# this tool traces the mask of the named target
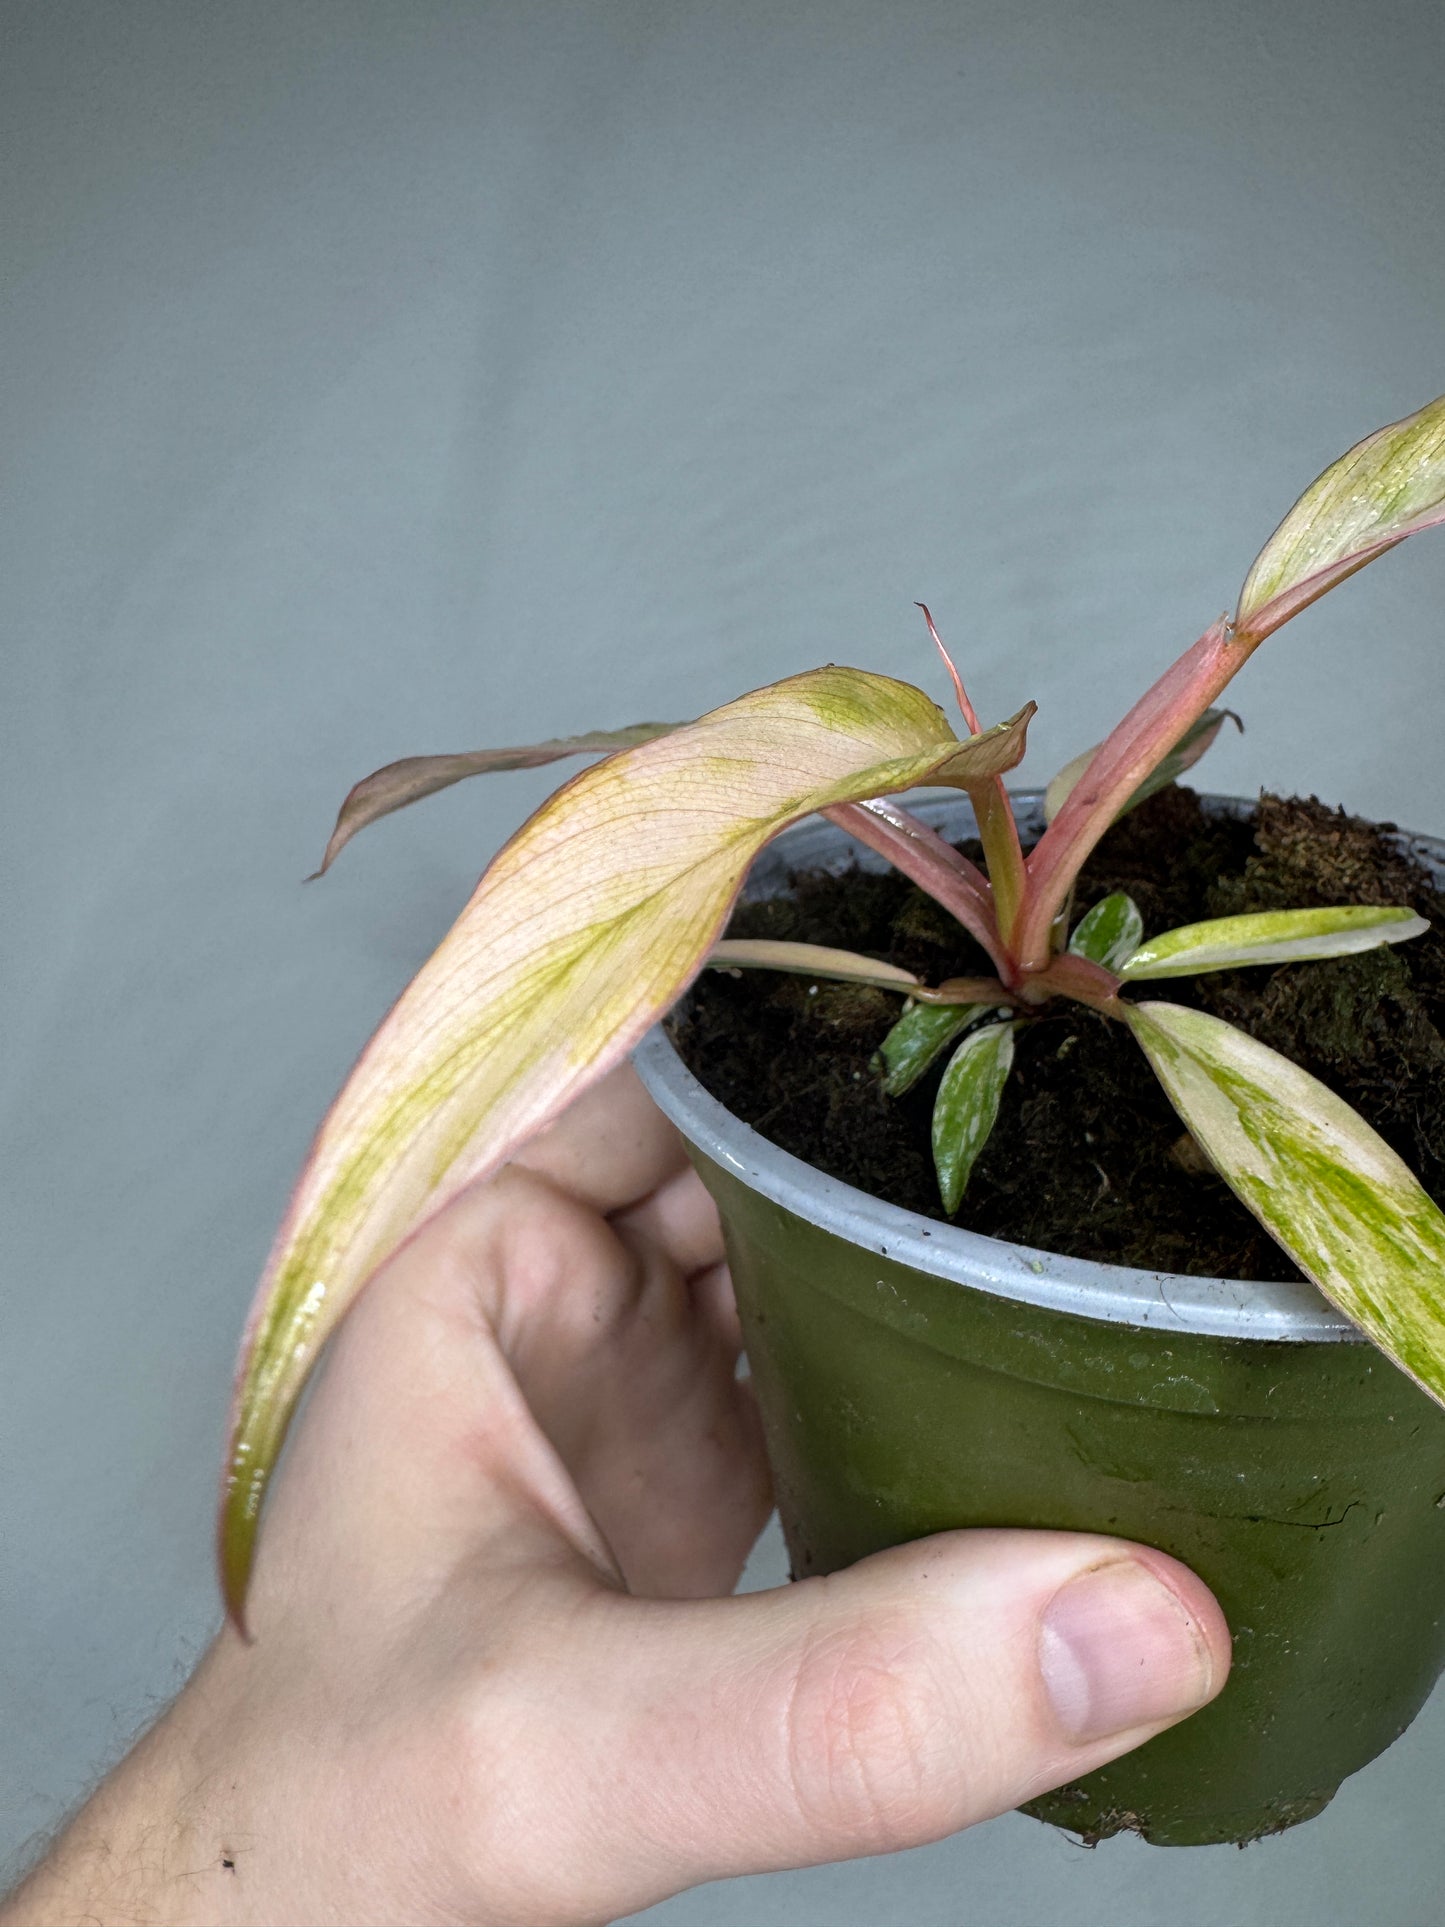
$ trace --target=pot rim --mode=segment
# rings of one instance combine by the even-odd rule
[[[850,1243],[921,1271],[1001,1298],[1078,1316],[1160,1330],[1242,1339],[1305,1342],[1364,1342],[1363,1335],[1312,1286],[1294,1282],[1248,1282],[1139,1270],[1010,1244],[894,1206],[819,1171],[752,1130],[708,1093],[683,1063],[663,1031],[654,1027],[634,1050],[631,1061],[656,1104],[694,1146],[774,1204]]]
[[[635,1068],[659,1108],[702,1153],[778,1206],[860,1248],[989,1295],[1072,1315],[1155,1330],[1265,1342],[1368,1343],[1363,1334],[1312,1285],[1303,1282],[1230,1280],[1137,1269],[1011,1244],[895,1206],[817,1170],[757,1133],[710,1095],[689,1071],[659,1025],[631,1053]],[[766,848],[750,874],[748,894],[759,894],[790,867],[820,857],[883,870],[888,866],[821,818],[807,818]],[[942,799],[910,798],[910,810],[956,837],[971,828],[968,800],[951,793]],[[1421,857],[1438,862],[1441,849],[1431,840],[1401,833],[1400,841]],[[1024,829],[1030,813],[1041,813],[1041,791],[1015,793]],[[1247,799],[1207,797],[1222,814],[1252,809]]]

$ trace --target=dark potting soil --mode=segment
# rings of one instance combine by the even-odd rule
[[[1109,831],[1079,881],[1076,916],[1111,891],[1126,890],[1139,905],[1147,933],[1248,910],[1354,903],[1412,905],[1433,924],[1422,938],[1352,957],[1151,982],[1147,993],[1212,1011],[1293,1059],[1351,1103],[1413,1168],[1435,1200],[1445,1206],[1445,894],[1375,826],[1316,802],[1263,796],[1250,819],[1211,819],[1190,789],[1164,790]],[[1260,1280],[1297,1278],[1296,1268],[1202,1160],[1141,1052],[1120,1024],[1062,1000],[1016,1034],[1016,1057],[994,1133],[974,1168],[956,1223],[1029,1246],[1150,1269]],[[781,975],[707,972],[669,1023],[678,1050],[706,1088],[763,1135],[827,1173],[908,1209],[942,1219],[929,1144],[932,1101],[948,1055],[902,1099],[884,1095],[874,1053],[902,1007],[896,994]],[[832,944],[888,959],[935,983],[953,975],[993,974],[985,956],[943,910],[899,875],[853,871],[841,878],[818,872],[795,874],[790,898],[739,905],[728,934]]]

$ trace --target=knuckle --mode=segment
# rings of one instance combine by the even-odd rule
[[[637,1265],[603,1220],[541,1179],[508,1172],[500,1244],[501,1301],[498,1318],[504,1337],[522,1337],[531,1321],[542,1320],[554,1341],[584,1347],[593,1344],[637,1293]]]
[[[949,1744],[948,1723],[932,1642],[906,1614],[819,1632],[808,1642],[795,1672],[787,1706],[788,1767],[792,1790],[805,1821],[829,1842],[850,1854],[892,1851],[936,1837],[949,1826],[947,1805],[940,1797],[939,1757]]]

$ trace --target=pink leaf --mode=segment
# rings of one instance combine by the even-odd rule
[[[612,752],[653,740],[678,728],[679,724],[642,723],[611,731],[600,731],[513,748],[405,758],[382,767],[353,786],[343,803],[320,865],[307,882],[324,875],[343,847],[362,829],[382,817],[474,775],[532,768],[581,753]]]
[[[932,781],[961,782],[1011,769],[1023,754],[1027,714],[961,743],[934,702],[908,684],[850,669],[828,667],[777,683],[580,773],[541,808],[493,861],[457,923],[382,1024],[320,1128],[281,1228],[244,1337],[218,1535],[227,1608],[240,1623],[263,1496],[296,1402],[323,1344],[378,1264],[462,1187],[494,1168],[616,1062],[691,983],[721,931],[753,856],[781,829],[811,811]]]

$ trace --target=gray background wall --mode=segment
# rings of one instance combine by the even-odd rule
[[[0,1847],[47,1827],[183,1674],[214,1623],[208,1519],[234,1336],[291,1175],[319,1112],[384,1007],[441,934],[488,854],[548,787],[542,776],[461,789],[379,829],[320,887],[300,889],[347,783],[389,757],[697,711],[772,677],[835,658],[939,683],[911,599],[929,598],[989,715],[1040,699],[1033,764],[1043,774],[1081,746],[1232,597],[1248,559],[1302,484],[1356,436],[1444,389],[1441,83],[1445,20],[1437,6],[1118,0],[855,4],[170,4],[9,3],[0,12],[4,142],[4,636],[3,1353],[0,1357]],[[659,1923],[866,1923],[1423,1923],[1445,1876],[1445,1704],[1438,1699],[1407,1738],[1304,1831],[1248,1850],[1081,1849],[1017,1816],[913,1856],[706,1889],[655,1911]],[[1250,731],[1214,755],[1216,787],[1296,786],[1425,828],[1445,825],[1439,698],[1445,543],[1393,556],[1269,645],[1236,688]],[[770,1542],[754,1577],[782,1577]]]

